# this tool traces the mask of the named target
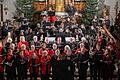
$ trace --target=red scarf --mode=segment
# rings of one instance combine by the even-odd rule
[[[0,56],[2,52],[2,47],[0,47]]]

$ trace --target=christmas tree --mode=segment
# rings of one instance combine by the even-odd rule
[[[96,8],[98,8],[98,0],[86,0],[86,8],[83,13],[83,23],[87,25],[90,25],[92,22],[93,18],[95,15],[98,16],[98,11],[100,11]]]
[[[17,9],[22,11],[23,12],[25,17],[30,19],[30,17],[31,19],[34,12],[33,3],[33,2],[37,0],[16,0],[16,5]]]

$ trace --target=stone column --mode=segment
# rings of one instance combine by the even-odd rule
[[[2,20],[1,21],[2,16],[1,14],[2,12],[1,4],[2,5],[0,2],[0,23]]]
[[[56,12],[64,12],[64,8],[65,4],[64,6],[64,0],[56,0],[55,4],[56,2],[55,6],[56,4]]]
[[[3,4],[1,2],[0,7],[0,21],[3,21]]]
[[[55,4],[55,0],[49,0],[49,4]]]

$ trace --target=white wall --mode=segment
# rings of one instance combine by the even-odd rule
[[[5,22],[7,18],[7,20],[12,20],[13,17],[15,13],[16,8],[15,7],[15,1],[17,0],[4,0],[3,4],[5,9],[6,6],[8,8],[7,12],[7,16],[5,13],[5,11],[3,12],[4,18],[3,16]]]
[[[120,9],[120,0],[105,0],[104,4],[110,6],[110,18],[112,21],[112,18],[114,23],[115,19],[116,13],[115,8],[116,2],[119,1],[118,8],[119,6],[119,11]]]

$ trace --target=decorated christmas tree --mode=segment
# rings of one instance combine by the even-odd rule
[[[35,0],[16,0],[16,5],[17,9],[22,11],[23,12],[25,17],[30,19],[32,16],[34,12],[34,10],[33,5],[32,5],[34,1],[37,1]]]
[[[91,24],[94,16],[96,16],[94,15],[98,16],[98,10],[99,12],[98,7],[98,0],[86,0],[86,8],[83,13],[83,23],[85,23],[87,25]]]

